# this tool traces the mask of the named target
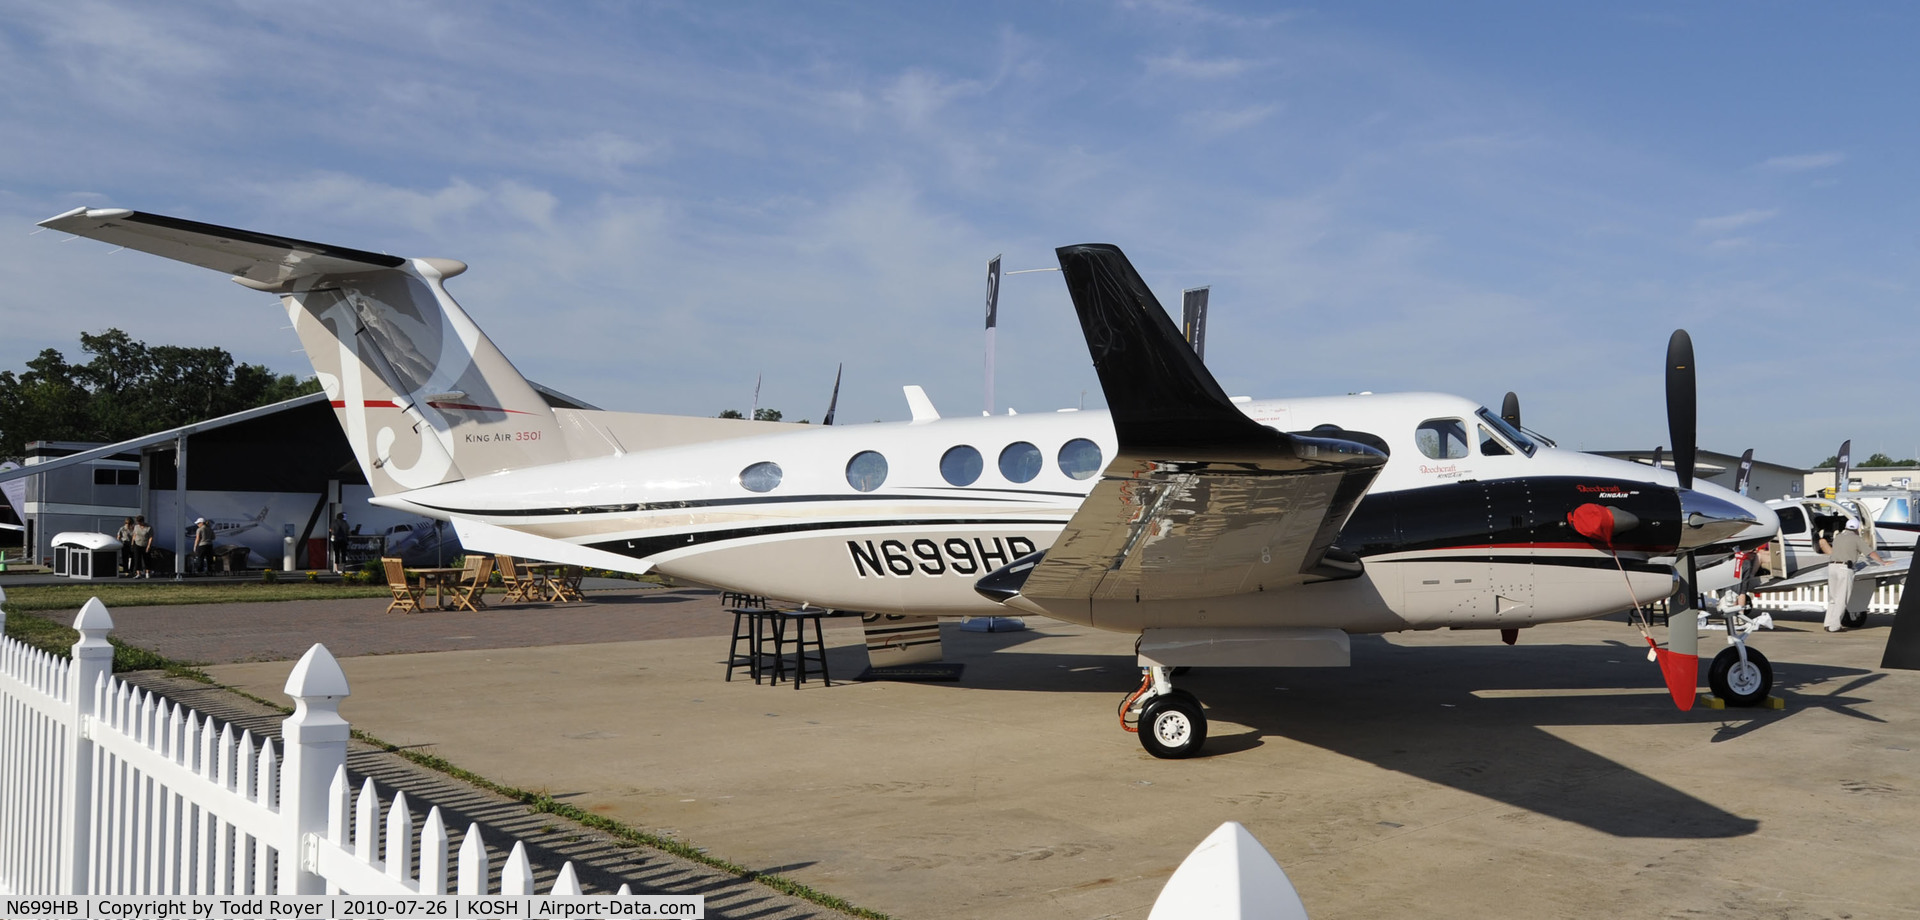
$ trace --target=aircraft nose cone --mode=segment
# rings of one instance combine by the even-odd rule
[[[1679,492],[1681,503],[1681,525],[1678,546],[1682,549],[1693,549],[1739,536],[1761,524],[1759,517],[1745,505],[1696,490],[1684,489]]]

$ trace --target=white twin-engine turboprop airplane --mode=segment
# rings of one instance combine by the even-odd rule
[[[1127,705],[1146,749],[1160,757],[1190,756],[1205,741],[1205,715],[1195,699],[1169,682],[1174,666],[1347,666],[1350,634],[1450,627],[1504,630],[1605,615],[1675,594],[1675,554],[1711,554],[1768,540],[1776,518],[1761,504],[1667,470],[1552,448],[1467,399],[1427,393],[1230,402],[1116,247],[1075,245],[1056,252],[1111,409],[832,427],[804,427],[550,407],[447,294],[443,282],[466,268],[451,259],[407,259],[124,210],[78,208],[42,225],[222,271],[247,287],[280,295],[380,504],[451,521],[468,548],[689,580],[834,609],[926,616],[1031,613],[1136,635],[1145,678]],[[1741,644],[1732,665],[1741,702],[1765,697],[1765,660]]]

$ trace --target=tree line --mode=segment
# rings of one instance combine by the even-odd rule
[[[0,370],[0,458],[20,458],[27,442],[41,440],[115,442],[319,391],[318,379],[275,373],[264,366],[237,362],[224,348],[145,344],[119,329],[111,328],[99,334],[80,334],[81,350],[91,358],[75,364],[57,349],[46,348],[19,373]]]
[[[1875,452],[1866,459],[1854,465],[1854,469],[1867,468],[1898,467],[1907,467],[1920,466],[1920,460],[1910,458],[1897,460],[1884,453]],[[1838,458],[1837,453],[1818,464],[1814,468],[1833,468],[1837,466]]]

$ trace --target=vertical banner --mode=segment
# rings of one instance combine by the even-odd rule
[[[994,407],[994,339],[997,322],[997,304],[1001,273],[1001,255],[997,255],[988,262],[985,326],[985,415],[992,415]]]
[[[1850,469],[1850,457],[1851,439],[1842,442],[1837,455],[1836,464],[1835,499],[1839,498],[1846,491]]]
[[[1737,472],[1735,486],[1737,492],[1744,496],[1748,494],[1752,467],[1753,449],[1749,448],[1742,455]]]
[[[833,425],[837,407],[837,399],[841,381],[841,375],[844,367],[843,363],[836,368],[836,377],[829,405],[824,418],[823,425],[828,426]]]
[[[1182,330],[1184,336],[1194,350],[1197,357],[1204,363],[1204,345],[1210,285],[1183,290],[1183,307]]]

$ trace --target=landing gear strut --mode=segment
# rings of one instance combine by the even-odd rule
[[[1146,668],[1141,687],[1123,701],[1120,708],[1120,718],[1124,728],[1138,733],[1142,746],[1154,757],[1166,759],[1183,759],[1197,754],[1206,740],[1207,724],[1200,702],[1191,693],[1172,687],[1170,679],[1173,668],[1154,666]]]
[[[1715,656],[1709,668],[1709,685],[1715,695],[1733,707],[1749,707],[1759,705],[1768,697],[1772,682],[1771,667],[1766,657],[1757,650],[1746,647],[1746,635],[1737,627],[1735,611],[1729,609],[1726,614],[1729,645]]]

